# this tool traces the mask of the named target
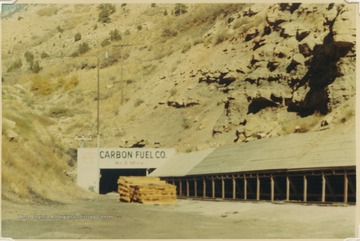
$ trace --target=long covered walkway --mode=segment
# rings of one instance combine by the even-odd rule
[[[287,202],[326,203],[336,203],[355,204],[356,200],[355,130],[350,128],[342,131],[325,131],[300,134],[291,134],[287,136],[270,138],[246,143],[221,146],[216,149],[176,155],[151,174],[160,177],[168,182],[177,186],[178,197],[191,198],[251,201],[268,201],[272,202],[283,201]]]

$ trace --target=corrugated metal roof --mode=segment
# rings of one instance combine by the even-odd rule
[[[291,134],[287,136],[264,139],[246,143],[226,145],[218,148],[206,157],[189,172],[188,175],[195,175],[221,173],[228,173],[261,170],[289,169],[310,168],[336,167],[341,166],[355,166],[355,129],[351,129],[341,133],[334,130],[330,131],[323,131],[300,134]]]
[[[192,168],[200,162],[214,150],[215,149],[208,149],[208,150],[186,153],[176,154],[172,157],[165,163],[150,174],[150,176],[167,177],[185,176]]]

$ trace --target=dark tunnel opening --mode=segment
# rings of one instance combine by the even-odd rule
[[[117,192],[118,188],[117,179],[118,181],[119,176],[146,176],[147,169],[101,169],[100,171],[101,179],[100,177],[99,193],[102,194],[106,194],[110,192]]]

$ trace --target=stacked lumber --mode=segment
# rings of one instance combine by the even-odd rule
[[[176,186],[167,183],[159,178],[155,177],[137,177],[132,176],[128,177],[119,177],[118,182],[118,191],[120,195],[120,201],[125,202],[137,202],[145,204],[171,204],[176,203]]]

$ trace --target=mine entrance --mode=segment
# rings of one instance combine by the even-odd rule
[[[113,191],[117,192],[118,187],[117,182],[119,176],[146,176],[147,174],[147,169],[100,169],[100,176],[101,174],[100,181],[100,186],[99,190],[100,194],[105,194]]]

